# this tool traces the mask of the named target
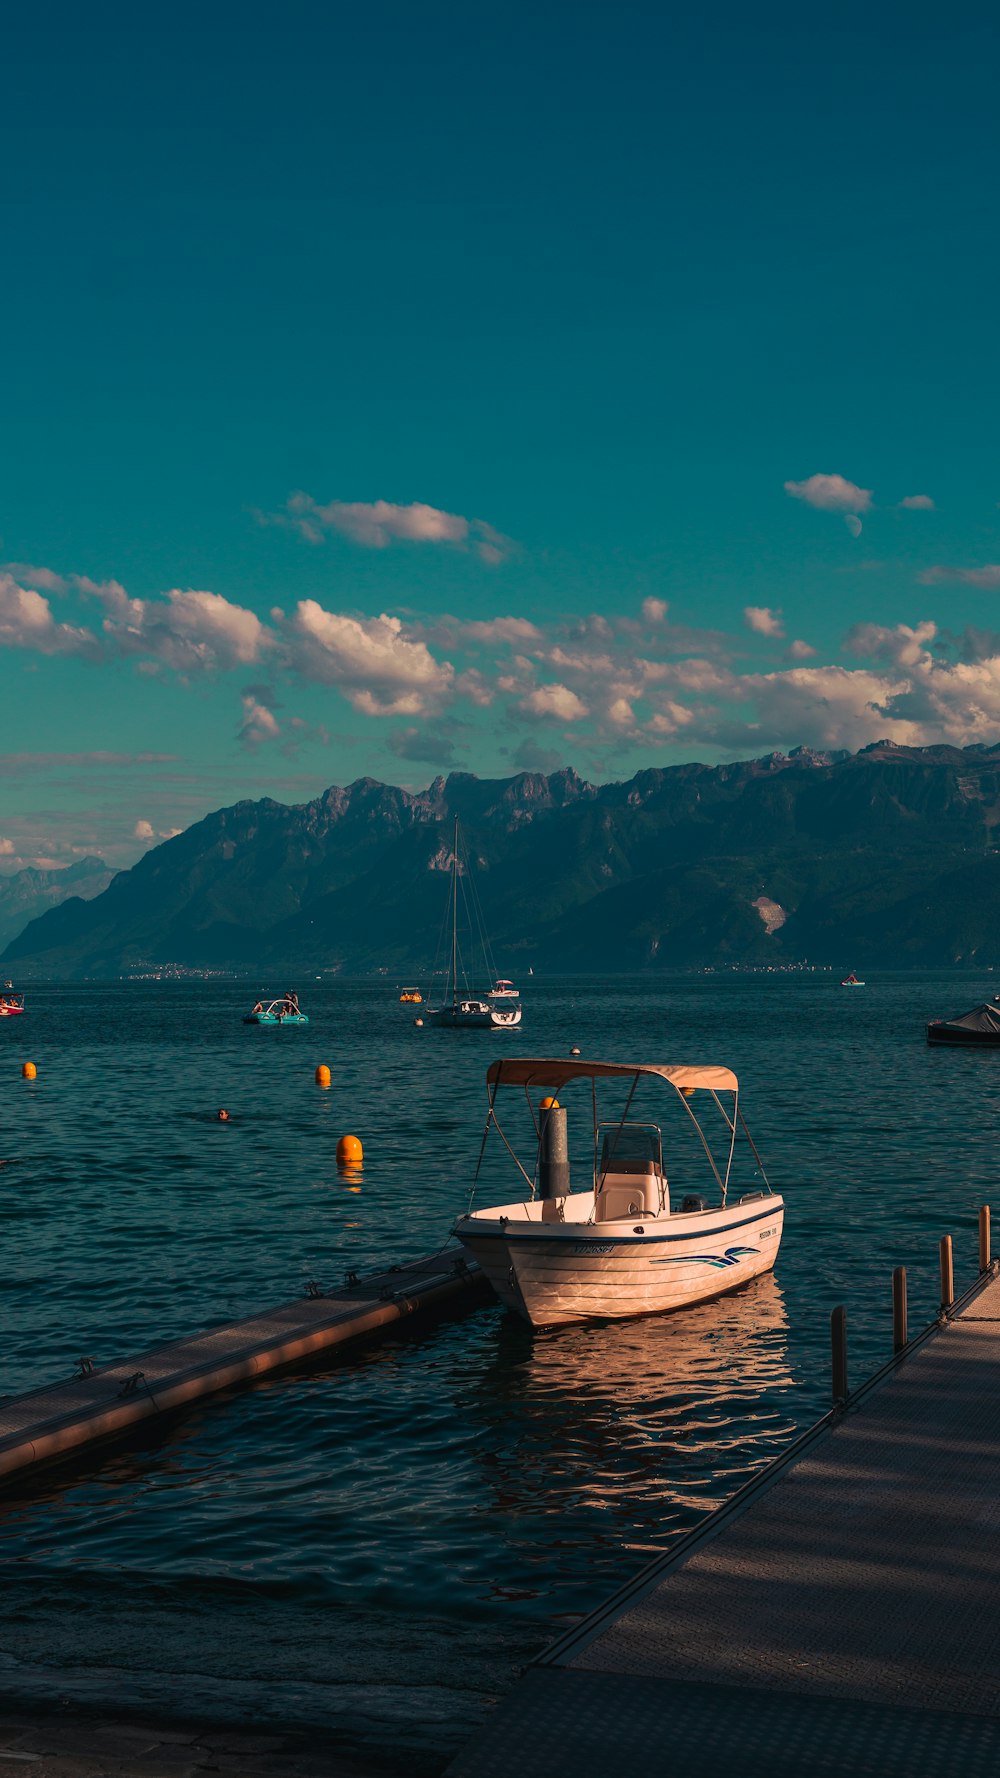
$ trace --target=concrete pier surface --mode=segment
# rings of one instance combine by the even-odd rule
[[[351,1272],[342,1288],[305,1297],[108,1365],[82,1359],[78,1374],[59,1383],[16,1396],[0,1397],[0,1486],[25,1484],[32,1470],[51,1463],[79,1460],[87,1450],[128,1433],[138,1425],[159,1422],[193,1402],[273,1371],[302,1363],[337,1346],[391,1331],[398,1323],[419,1313],[458,1313],[489,1297],[489,1288],[477,1267],[453,1248],[409,1263],[360,1277]]]
[[[617,1771],[644,1778],[675,1770],[706,1778],[828,1778],[848,1773],[884,1778],[982,1778],[1000,1771],[1000,1279],[988,1275],[948,1322],[922,1341],[883,1379],[850,1403],[842,1418],[803,1441],[798,1455],[765,1471],[758,1482],[561,1639],[525,1675],[447,1771],[456,1778],[604,1778]]]

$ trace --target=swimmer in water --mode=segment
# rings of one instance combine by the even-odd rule
[[[218,1121],[229,1121],[230,1115],[228,1110],[222,1107],[217,1114]]]

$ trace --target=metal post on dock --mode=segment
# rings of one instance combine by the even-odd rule
[[[847,1310],[842,1305],[835,1308],[831,1315],[832,1383],[832,1396],[835,1405],[846,1402],[848,1394],[847,1340]]]
[[[940,1241],[941,1312],[946,1312],[954,1306],[954,1282],[952,1240],[951,1236],[943,1236]]]
[[[979,1270],[981,1274],[989,1271],[991,1267],[991,1214],[989,1205],[980,1206],[978,1215],[979,1231]]]
[[[908,1339],[907,1274],[905,1267],[897,1267],[892,1274],[893,1349],[896,1354],[905,1349]]]

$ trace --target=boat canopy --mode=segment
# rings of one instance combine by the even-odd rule
[[[932,1028],[939,1029],[956,1030],[987,1034],[1000,1038],[1000,1004],[987,1002],[978,1006],[966,1013],[947,1020],[932,1021]]]
[[[543,1086],[559,1090],[576,1078],[591,1079],[645,1075],[663,1078],[677,1089],[702,1089],[710,1091],[738,1091],[738,1080],[734,1073],[725,1067],[706,1065],[701,1066],[591,1062],[575,1058],[540,1059],[532,1058],[504,1058],[491,1064],[487,1071],[487,1082],[492,1086]]]

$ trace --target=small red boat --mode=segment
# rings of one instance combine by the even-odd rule
[[[25,1009],[23,993],[16,993],[12,991],[13,983],[5,983],[3,989],[0,993],[0,1017],[8,1017],[23,1014]]]

